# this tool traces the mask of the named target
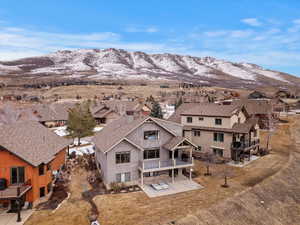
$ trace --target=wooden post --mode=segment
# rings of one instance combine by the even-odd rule
[[[17,187],[17,197],[18,197],[16,201],[18,205],[18,209],[17,222],[21,222],[22,218],[21,220],[21,206],[20,191],[20,187]]]
[[[141,171],[141,184],[142,188],[144,184],[143,177],[143,171]]]
[[[191,181],[192,179],[192,168],[190,168],[190,170],[189,177]]]
[[[174,169],[172,169],[172,183],[174,183]]]

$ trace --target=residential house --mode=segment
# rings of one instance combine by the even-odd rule
[[[58,136],[36,121],[25,121],[23,122],[18,122],[8,125],[4,125],[0,126],[0,179],[1,183],[0,198],[0,204],[8,205],[12,208],[16,208],[16,200],[21,200],[22,205],[26,202],[33,204],[38,203],[41,199],[45,199],[52,190],[53,174],[57,173],[65,163],[66,151],[71,141]]]
[[[166,176],[171,178],[174,183],[176,177],[182,177],[183,171],[191,172],[193,165],[192,150],[197,146],[182,136],[182,125],[165,120],[149,117],[140,117],[135,119],[131,116],[125,116],[109,124],[100,131],[93,139],[96,149],[95,154],[98,167],[102,176],[103,181],[107,188],[110,188],[111,184],[115,182],[119,183],[121,182],[130,185],[136,184],[142,186],[151,180],[151,178],[159,176]]]
[[[119,118],[126,115],[129,116],[134,116],[136,117],[144,115],[148,115],[150,112],[147,106],[136,101],[113,100],[112,100],[108,100],[110,101],[105,101],[100,103],[99,105],[92,107],[92,113],[98,125],[106,125]]]
[[[245,156],[246,154],[249,155],[253,152],[259,150],[259,127],[257,118],[250,118],[249,114],[244,106],[230,105],[224,105],[212,103],[208,103],[204,104],[197,104],[191,105],[182,104],[178,109],[174,116],[170,118],[173,122],[180,122],[183,126],[183,136],[190,140],[198,146],[196,151],[203,152],[212,152],[217,155],[228,159],[239,160]]]

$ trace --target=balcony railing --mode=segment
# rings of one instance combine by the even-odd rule
[[[193,157],[185,160],[177,159],[171,160],[173,159],[167,160],[147,160],[139,161],[139,165],[142,170],[149,170],[173,168],[188,166],[190,166],[194,164],[194,160]]]
[[[231,146],[232,149],[239,150],[243,150],[254,147],[258,145],[259,145],[260,141],[261,140],[257,139],[250,142],[251,143],[247,142],[233,142]]]

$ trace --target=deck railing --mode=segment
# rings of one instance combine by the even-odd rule
[[[160,159],[154,160],[147,160],[139,161],[139,166],[142,170],[161,169],[168,168],[172,168],[188,165],[192,165],[194,164],[194,160],[192,156],[191,158],[185,160],[177,159],[171,160],[173,159],[167,160],[158,160]]]
[[[259,141],[261,140],[257,139],[250,142],[251,143],[247,142],[236,142],[232,143],[231,148],[233,149],[242,150],[253,147],[259,144],[261,142]]]

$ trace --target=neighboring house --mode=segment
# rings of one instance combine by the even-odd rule
[[[49,128],[54,127],[58,127],[66,125],[66,123],[68,119],[68,114],[70,109],[74,107],[76,103],[72,102],[66,102],[62,103],[42,104],[38,104],[24,110],[21,114],[20,120],[34,120],[38,121],[45,126]]]
[[[192,151],[195,145],[185,138],[182,137],[182,125],[164,120],[150,117],[146,117],[135,119],[132,117],[125,116],[107,125],[93,139],[96,150],[95,152],[97,164],[102,176],[103,181],[107,188],[110,188],[111,184],[115,182],[119,183],[121,182],[130,185],[137,184],[142,186],[146,183],[154,176],[166,175],[171,177],[173,182],[177,176],[182,176],[183,170],[190,170],[193,165]]]
[[[140,103],[136,101],[113,100],[112,100],[108,100],[110,101],[105,101],[100,104],[97,106],[92,107],[92,113],[98,125],[106,125],[123,116],[133,116],[138,117],[144,115],[148,115],[151,111],[147,106]]]
[[[202,152],[212,152],[217,155],[229,159],[238,160],[247,154],[250,155],[252,151],[257,151],[259,148],[259,131],[258,120],[255,118],[250,118],[248,113],[244,106],[228,105],[223,105],[211,103],[209,104],[202,104],[186,105],[184,104],[178,108],[179,113],[178,113],[171,118],[175,122],[179,120],[183,126],[183,136],[190,140],[198,146],[197,151]]]
[[[60,137],[36,121],[25,121],[23,122],[18,122],[8,125],[4,125],[0,126],[0,178],[1,182],[0,199],[0,204],[9,205],[13,208],[16,208],[16,199],[21,199],[22,205],[26,202],[33,204],[38,203],[40,199],[50,195],[49,194],[52,190],[53,174],[57,173],[65,163],[66,151],[70,143],[70,141]]]

